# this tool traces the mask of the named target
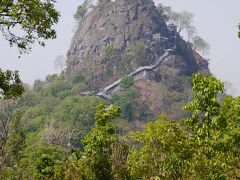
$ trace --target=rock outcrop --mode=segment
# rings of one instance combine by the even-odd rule
[[[159,15],[152,1],[146,0],[139,0],[135,1],[127,0],[118,0],[118,1],[106,3],[102,6],[98,7],[89,14],[79,25],[79,27],[74,36],[68,54],[68,58],[67,62],[68,66],[67,70],[68,74],[74,74],[80,72],[88,72],[89,75],[94,72],[93,76],[98,76],[107,64],[101,64],[101,56],[105,47],[111,44],[118,52],[123,53],[126,49],[128,45],[137,42],[141,42],[146,44],[150,44],[153,38],[153,34],[159,33],[163,36],[168,36],[169,32],[166,25],[163,20]],[[93,69],[97,66],[99,66],[100,71]],[[117,60],[115,58],[111,61]],[[115,61],[110,63],[116,63]]]
[[[140,94],[139,99],[146,102],[149,111],[153,113],[153,118],[161,112],[165,114],[171,114],[174,108],[180,111],[178,106],[172,107],[173,101],[177,101],[181,104],[190,98],[189,91],[191,87],[190,78],[193,72],[201,72],[206,74],[210,74],[207,61],[203,59],[200,55],[192,50],[191,46],[184,41],[179,35],[169,29],[164,20],[156,8],[152,0],[125,0],[107,1],[101,1],[98,6],[89,13],[86,18],[82,20],[72,40],[71,46],[67,54],[67,66],[66,77],[71,78],[79,74],[83,75],[90,85],[92,90],[98,91],[113,83],[125,75],[130,74],[139,68],[156,64],[160,56],[164,53],[166,49],[174,49],[174,52],[167,58],[163,60],[159,66],[154,69],[154,78],[146,80],[140,79],[134,84]],[[153,90],[151,96],[145,90],[147,83]],[[180,117],[184,114],[178,113],[174,117]],[[162,88],[161,92],[157,87]],[[145,98],[149,95],[149,99]],[[171,99],[171,96],[176,96]]]

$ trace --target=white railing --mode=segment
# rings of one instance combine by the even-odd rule
[[[169,56],[169,54],[174,50],[170,49],[168,49],[163,53],[164,54],[160,56],[158,60],[154,65],[148,66],[144,66],[140,67],[136,70],[128,75],[128,76],[133,77],[134,77],[141,72],[147,70],[153,70],[157,68],[163,60]],[[117,86],[118,86],[122,79],[121,77],[120,79],[119,79],[103,89],[99,91],[100,92],[96,95],[101,97],[103,98],[108,99],[109,99],[109,95],[107,95],[109,92],[111,90]]]

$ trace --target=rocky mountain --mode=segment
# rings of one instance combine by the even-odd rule
[[[180,37],[174,25],[167,26],[152,0],[118,0],[114,1],[108,0],[102,0],[79,24],[78,28],[72,40],[71,46],[67,54],[67,66],[66,77],[70,79],[80,75],[84,77],[93,93],[103,96],[111,102],[123,106],[123,97],[129,101],[125,108],[126,114],[130,110],[131,115],[125,118],[129,120],[146,120],[155,117],[160,114],[164,114],[177,119],[186,115],[181,110],[183,104],[191,98],[191,75],[195,72],[210,74],[207,61],[196,52],[192,50],[191,46]],[[124,87],[120,84],[126,76],[132,78],[134,85]],[[84,92],[79,92],[80,94],[88,94]],[[132,94],[128,95],[131,90]]]

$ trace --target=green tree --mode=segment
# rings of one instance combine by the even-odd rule
[[[6,99],[10,99],[14,98],[14,99],[20,96],[24,92],[24,88],[22,83],[19,77],[19,75],[17,71],[13,72],[8,70],[5,72],[0,69],[0,99],[4,98]]]
[[[54,7],[55,0],[30,0],[32,1],[26,0],[17,1],[9,0],[0,0],[0,30],[5,38],[9,41],[10,45],[12,46],[16,45],[20,52],[21,53],[30,51],[31,49],[30,45],[36,41],[41,45],[44,46],[44,40],[48,39],[52,39],[56,38],[56,32],[53,28],[53,25],[58,22],[59,14]]]
[[[93,7],[92,0],[86,0],[82,3],[84,4],[79,5],[75,14],[74,13],[74,18],[79,22],[81,22],[86,16],[89,9]]]
[[[128,165],[132,179],[149,179],[153,178],[166,179],[179,179],[183,178],[183,175],[187,169],[187,162],[186,160],[191,158],[191,151],[185,151],[189,149],[187,141],[187,136],[183,132],[177,122],[171,121],[165,117],[159,117],[156,121],[148,123],[145,128],[143,132],[139,133],[132,133],[130,136],[130,142],[134,142],[130,145],[132,146],[128,160]]]
[[[52,26],[58,22],[59,14],[54,7],[55,0],[23,0],[19,1],[7,0],[0,0],[0,30],[5,39],[9,42],[10,46],[17,46],[20,54],[29,52],[31,49],[30,45],[37,41],[40,45],[45,46],[44,40],[56,38],[56,32]],[[19,78],[18,72],[7,71],[3,72],[0,68],[0,96],[4,95],[8,98],[16,97],[20,96],[23,92],[23,88],[22,83]]]
[[[164,19],[166,23],[167,22],[168,22],[170,18],[169,16],[172,12],[172,10],[170,6],[166,6],[161,3],[160,2],[157,6],[157,9],[158,11]]]
[[[16,174],[14,179],[51,179],[54,175],[54,170],[56,163],[64,160],[66,154],[65,153],[62,149],[56,146],[48,145],[41,142],[42,141],[36,138],[38,137],[30,137],[30,135],[27,139],[28,146],[24,149],[23,154],[23,156],[18,163],[18,165],[15,170],[15,174]]]
[[[36,167],[38,174],[41,180],[43,177],[48,178],[52,177],[54,174],[54,170],[55,160],[50,156],[46,154],[43,154],[39,160],[38,161]]]
[[[59,121],[76,122],[80,122],[84,124],[82,125],[86,128],[93,125],[94,116],[95,110],[96,107],[99,102],[100,98],[93,97],[89,96],[84,97],[76,96],[70,96],[66,98],[56,107],[55,107],[54,111],[52,115],[53,118],[58,120]]]
[[[238,36],[240,39],[240,23],[238,26],[239,31],[238,32]]]
[[[74,150],[70,156],[68,156],[68,158],[66,161],[62,161],[58,163],[55,164],[54,169],[54,178],[52,179],[61,179],[65,180],[76,179],[87,180],[92,178],[90,177],[94,177],[94,175],[90,168],[89,167],[81,157],[83,153],[77,150]]]
[[[221,145],[221,149],[220,150],[224,152],[224,156],[223,154],[222,159],[223,161],[224,159],[225,167],[228,167],[229,172],[224,174],[233,179],[239,179],[240,177],[240,124],[240,97],[235,98],[231,96],[227,96],[223,99],[223,103],[221,104],[219,116],[215,120],[222,128],[223,129],[221,133],[222,134],[222,138],[217,140],[217,142]]]
[[[143,133],[135,133],[130,136],[132,144],[132,149],[128,158],[128,166],[132,179],[147,179],[151,178],[170,179],[238,179],[240,176],[239,164],[240,166],[240,142],[240,97],[234,98],[230,96],[226,96],[220,101],[217,95],[225,90],[222,82],[213,77],[199,75],[198,73],[193,76],[193,90],[194,96],[193,100],[184,107],[193,114],[190,118],[183,119],[181,123],[177,122],[173,122],[165,118],[161,117],[154,122],[148,123]]]
[[[129,121],[133,120],[134,116],[133,114],[135,106],[136,106],[136,101],[135,101],[138,96],[138,95],[137,91],[133,88],[128,88],[120,95],[116,95],[111,98],[111,101],[116,105],[120,106],[121,108],[121,117]]]
[[[194,50],[202,53],[203,55],[208,53],[209,49],[210,49],[210,45],[202,38],[200,36],[196,36],[192,38],[190,44],[192,45],[193,49]]]
[[[188,133],[191,150],[194,151],[194,155],[189,163],[191,172],[195,176],[201,179],[224,179],[228,177],[235,179],[239,178],[239,149],[239,143],[236,143],[236,139],[240,138],[239,127],[239,117],[240,113],[239,102],[239,98],[235,99],[231,97],[227,97],[223,99],[223,103],[221,105],[218,99],[218,94],[224,92],[224,86],[222,82],[213,77],[203,76],[196,73],[193,77],[193,87],[194,97],[192,101],[184,107],[192,112],[192,117],[188,118],[183,121],[186,128],[186,132]]]
[[[134,78],[131,76],[124,76],[121,80],[121,82],[119,84],[121,88],[126,89],[127,89],[133,86],[134,84]]]
[[[77,11],[74,15],[74,18],[79,22],[86,16],[87,12],[87,8],[85,6],[81,5],[79,7],[78,5]]]
[[[81,74],[76,75],[73,79],[72,82],[75,84],[82,82],[84,83],[85,81],[85,77]]]
[[[20,159],[25,142],[25,138],[24,129],[20,119],[23,113],[24,112],[16,111],[14,114],[13,112],[15,105],[13,102],[14,101],[6,100],[3,102],[1,102],[0,107],[0,179],[4,178],[3,177],[4,172],[5,173],[7,169],[10,169],[14,167]]]
[[[115,130],[114,126],[110,123],[111,120],[119,116],[120,114],[120,108],[116,106],[107,106],[104,101],[101,101],[96,110],[95,119],[95,126],[85,137],[83,141],[84,149],[83,157],[85,157],[87,163],[92,171],[95,175],[95,179],[100,180],[104,179],[108,180],[112,179],[112,171],[111,156],[112,154],[111,145],[115,140],[116,137]]]
[[[213,125],[214,125],[212,119],[213,117],[218,115],[219,113],[219,109],[220,105],[218,101],[218,93],[220,92],[224,92],[224,86],[222,82],[213,77],[203,76],[199,74],[194,74],[193,77],[193,87],[192,89],[194,93],[194,99],[188,104],[183,108],[192,112],[192,117],[185,120],[186,124],[189,124],[190,129],[198,134],[199,133],[200,133],[204,136],[202,137],[206,137],[211,134],[207,133]],[[204,131],[200,130],[202,127]]]
[[[131,149],[130,154],[128,158],[128,166],[130,173],[132,179],[179,179],[183,178],[184,173],[187,169],[187,165],[186,160],[191,157],[190,151],[188,152],[184,150],[189,149],[187,141],[187,137],[183,130],[180,127],[178,123],[170,120],[165,117],[159,117],[156,121],[148,123],[145,128],[143,132],[139,133],[133,133],[130,135]]]

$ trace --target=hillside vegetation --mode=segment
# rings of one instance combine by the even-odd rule
[[[113,105],[108,105],[97,97],[81,97],[74,95],[71,88],[67,90],[63,87],[58,91],[54,91],[54,86],[43,82],[35,84],[33,91],[27,93],[16,103],[9,100],[1,110],[1,125],[8,123],[8,134],[1,133],[1,136],[5,137],[5,141],[1,141],[1,157],[5,157],[1,165],[1,179],[8,179],[135,179],[224,179],[228,178],[233,179],[239,178],[239,168],[240,108],[240,99],[224,95],[219,102],[219,95],[224,92],[223,84],[215,78],[195,74],[193,78],[193,89],[194,99],[184,107],[192,116],[185,118],[180,121],[171,120],[164,116],[159,117],[146,124],[142,132],[129,132],[129,126],[127,122],[121,121],[122,128],[116,128],[115,124],[119,126],[119,120],[121,108]],[[55,85],[65,80],[55,79]],[[15,109],[12,117],[11,114],[13,105]],[[64,98],[63,92],[69,95]]]

